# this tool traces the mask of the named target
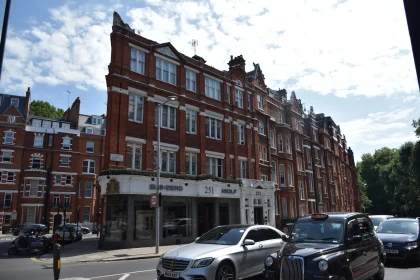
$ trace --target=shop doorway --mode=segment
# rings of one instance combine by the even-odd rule
[[[198,206],[198,236],[201,236],[208,231],[214,227],[214,210],[213,203],[199,203]]]
[[[265,224],[263,212],[263,207],[254,207],[254,224],[262,225]]]
[[[219,208],[219,224],[222,225],[229,225],[229,206],[227,205],[220,205]]]

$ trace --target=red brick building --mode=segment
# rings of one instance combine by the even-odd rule
[[[12,227],[33,223],[39,223],[44,224],[52,228],[54,217],[57,213],[62,217],[65,208],[67,222],[77,222],[77,209],[81,209],[79,222],[89,225],[96,220],[98,188],[96,182],[100,167],[103,163],[105,120],[103,116],[88,116],[80,114],[80,100],[76,99],[71,108],[66,111],[63,119],[51,119],[35,116],[29,111],[30,99],[29,87],[26,96],[0,95],[0,132],[3,137],[1,144],[1,156],[0,167],[2,171],[2,180],[0,186],[0,229],[4,231]],[[16,214],[16,220],[12,219],[14,210]]]
[[[104,169],[99,179],[106,206],[103,217],[105,240],[128,246],[154,244],[154,211],[149,204],[150,194],[155,192],[156,150],[158,106],[162,106],[161,121],[161,141],[163,210],[161,244],[169,244],[187,242],[214,225],[237,222],[253,224],[265,223],[280,227],[287,219],[318,211],[358,211],[358,193],[353,156],[338,127],[330,117],[314,113],[312,109],[307,114],[293,91],[288,99],[286,90],[273,90],[268,87],[259,64],[254,64],[251,72],[245,70],[245,59],[241,56],[231,57],[227,71],[210,67],[203,58],[198,56],[189,57],[177,51],[171,43],[158,43],[138,35],[115,13],[111,41],[112,51],[108,74],[106,78],[108,90],[107,128]],[[177,96],[177,102],[166,102],[169,96]],[[325,158],[331,158],[331,162],[325,163]],[[183,220],[185,227],[177,226]]]

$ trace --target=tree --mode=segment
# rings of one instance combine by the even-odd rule
[[[64,114],[64,110],[60,108],[57,108],[49,103],[44,101],[36,100],[32,102],[31,101],[30,110],[33,113],[37,116],[49,118],[53,119],[57,119],[62,118]]]
[[[415,135],[416,133],[417,137],[420,137],[420,118],[416,121],[417,120],[413,120],[413,124],[412,124],[415,129]]]
[[[359,192],[361,204],[361,208],[365,211],[372,205],[372,202],[367,195],[366,190],[365,182],[362,180],[361,173],[361,167],[360,163],[357,163],[356,167],[358,186],[359,184]]]

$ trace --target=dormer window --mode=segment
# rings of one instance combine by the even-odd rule
[[[101,118],[96,117],[92,117],[92,124],[95,125],[100,125],[101,123]]]
[[[60,126],[59,122],[53,122],[52,124],[52,128],[59,128]]]
[[[17,98],[11,98],[11,105],[13,105],[17,107],[19,106],[19,99]]]
[[[33,119],[32,122],[32,126],[35,127],[41,127],[42,121],[37,119]]]
[[[14,116],[8,116],[8,122],[11,123],[15,123],[16,117]]]
[[[65,129],[70,129],[70,124],[68,123],[62,123],[62,128]]]
[[[45,119],[42,124],[42,127],[45,128],[51,128],[51,121],[47,121]]]
[[[85,127],[85,133],[89,134],[93,134],[94,130],[92,127]]]

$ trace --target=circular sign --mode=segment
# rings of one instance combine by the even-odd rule
[[[17,214],[16,210],[13,210],[12,214],[12,218],[11,216],[12,220],[16,220],[17,216]]]
[[[152,207],[156,207],[158,203],[158,196],[157,194],[153,194],[152,196],[151,194],[150,202],[150,206]]]

